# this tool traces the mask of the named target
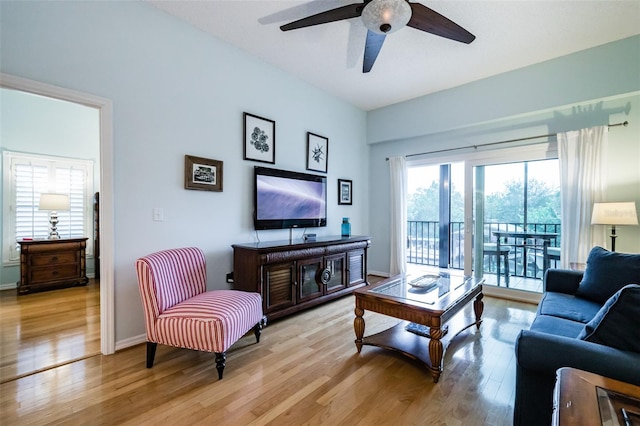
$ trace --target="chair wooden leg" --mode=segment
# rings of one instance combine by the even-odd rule
[[[262,330],[262,329],[266,324],[267,320],[267,316],[263,316],[263,317],[254,327],[254,332],[256,339],[257,343],[259,343]]]
[[[226,353],[224,352],[215,352],[216,370],[217,368],[219,380],[223,379],[223,372],[226,365],[225,363],[226,359]]]
[[[146,367],[148,368],[152,368],[154,361],[157,345],[157,343],[151,342],[147,342],[147,352]]]

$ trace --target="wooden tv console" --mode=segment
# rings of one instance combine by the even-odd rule
[[[318,238],[314,241],[305,242],[301,240],[252,243],[232,245],[234,252],[234,289],[261,293],[263,300],[263,311],[269,320],[288,315],[351,293],[356,289],[367,285],[367,251],[370,244],[370,238],[366,236],[356,236],[350,237],[331,236]]]

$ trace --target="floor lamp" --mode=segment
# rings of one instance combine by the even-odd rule
[[[44,193],[40,195],[39,206],[39,210],[50,210],[50,218],[49,220],[51,227],[50,233],[47,239],[59,239],[60,237],[57,231],[58,217],[57,212],[62,211],[69,210],[70,206],[69,200],[69,196],[65,194],[48,193]]]
[[[591,222],[592,225],[611,225],[611,251],[615,251],[616,225],[638,225],[638,221],[635,204],[634,202],[616,202],[612,203],[594,203]]]

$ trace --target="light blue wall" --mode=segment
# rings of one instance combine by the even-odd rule
[[[99,167],[100,163],[99,152],[99,111],[93,108],[18,91],[0,88],[0,151],[7,151],[65,157],[92,161],[94,165],[94,189],[99,188]],[[0,284],[14,287],[19,278],[19,266],[3,266],[0,270]],[[94,267],[93,259],[87,262],[87,273],[92,276]],[[0,259],[3,259],[3,251],[13,249],[3,244],[0,248]],[[93,238],[92,225],[86,237]],[[4,226],[0,231],[0,241],[4,233]],[[94,210],[89,206],[91,212]]]
[[[385,272],[389,271],[389,173],[386,158],[391,156],[408,155],[444,149],[477,145],[530,136],[547,134],[629,120],[629,126],[611,128],[607,153],[607,201],[634,201],[640,207],[640,36],[636,36],[434,94],[369,112],[367,117],[368,141],[372,147],[370,154],[370,168],[381,172],[371,174],[370,185],[372,192],[370,210],[371,234],[377,248],[369,258],[370,270]],[[640,252],[640,227],[620,227],[617,248],[621,251]],[[445,154],[441,161],[448,161]]]
[[[367,136],[369,144],[431,135],[521,115],[555,109],[562,106],[580,103],[637,91],[640,86],[640,36],[636,36],[531,66],[495,76],[447,90],[369,112],[367,122]]]
[[[142,2],[37,2],[0,2],[0,66],[2,72],[107,98],[113,101],[114,167],[116,342],[144,334],[144,326],[133,262],[140,256],[159,249],[191,245],[200,247],[207,253],[209,288],[227,288],[224,275],[232,269],[232,244],[256,240],[252,222],[252,170],[257,163],[243,160],[242,112],[250,112],[276,121],[276,168],[304,171],[306,167],[306,132],[310,131],[329,138],[328,180],[328,227],[313,230],[320,235],[337,235],[343,215],[351,217],[354,235],[368,233],[368,147],[366,143],[366,113],[325,93]],[[184,158],[186,154],[224,161],[224,191],[220,193],[184,190]],[[353,179],[354,183],[353,206],[337,206],[337,178]],[[288,239],[288,231],[260,231],[261,240]],[[152,213],[154,207],[164,208],[165,222],[153,222]]]

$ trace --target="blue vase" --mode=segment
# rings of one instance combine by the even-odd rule
[[[345,217],[342,222],[341,231],[341,236],[344,237],[350,237],[351,233],[351,225],[349,222],[349,218]]]

